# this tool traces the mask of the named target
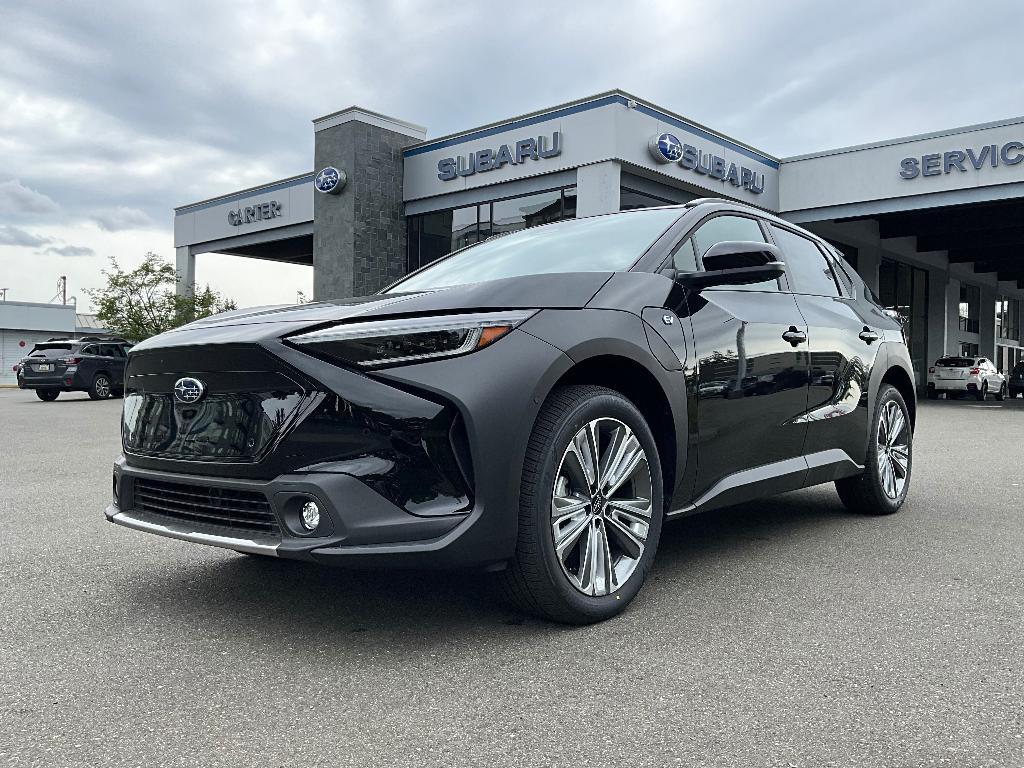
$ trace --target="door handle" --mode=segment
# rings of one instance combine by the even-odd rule
[[[789,330],[788,330],[782,334],[782,338],[794,347],[801,343],[807,342],[807,335],[803,331],[799,331],[795,326],[790,326]]]
[[[867,343],[870,344],[876,341],[880,338],[879,334],[873,331],[869,328],[866,325],[863,330],[858,337]]]

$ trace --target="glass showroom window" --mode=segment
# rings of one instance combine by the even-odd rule
[[[959,304],[959,330],[971,333],[979,333],[980,306],[980,289],[976,286],[961,284]]]
[[[460,208],[407,217],[407,257],[408,271],[412,271],[450,253],[494,235],[568,218],[576,218],[576,191],[574,186]]]
[[[630,189],[626,187],[620,187],[620,210],[622,211],[676,204],[675,201]]]
[[[995,302],[996,337],[1001,339],[1020,340],[1019,327],[1019,320],[1020,308],[1018,300],[1002,298]]]
[[[907,341],[914,369],[919,374],[930,364],[927,360],[927,343],[928,271],[888,259],[883,259],[879,267],[879,298],[883,306],[898,313]]]

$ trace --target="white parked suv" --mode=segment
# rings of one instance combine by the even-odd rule
[[[997,400],[1003,400],[1007,392],[1007,378],[986,358],[947,356],[939,359],[928,369],[927,386],[927,395],[929,399],[936,399],[940,393],[945,392],[948,398],[964,394],[973,395],[978,400],[984,400],[989,395],[994,395]]]

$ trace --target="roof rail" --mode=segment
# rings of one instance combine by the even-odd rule
[[[120,343],[130,343],[126,339],[119,337],[107,335],[106,336],[92,335],[88,335],[77,338],[76,341],[85,342],[97,342]]]

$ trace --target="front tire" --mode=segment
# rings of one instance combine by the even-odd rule
[[[36,389],[35,392],[39,399],[45,402],[51,402],[56,400],[60,394],[60,390],[52,389]]]
[[[909,487],[912,469],[913,435],[906,405],[898,390],[887,384],[881,387],[877,397],[865,470],[862,474],[836,481],[836,488],[842,502],[852,512],[871,515],[887,515],[896,513],[904,503]]]
[[[981,387],[977,392],[976,396],[976,400],[983,402],[986,400],[988,392],[987,383],[988,382],[984,382]]]
[[[998,391],[995,395],[996,401],[1003,401],[1005,397],[1006,393],[1006,385],[1007,384],[1003,383]]]
[[[99,374],[95,376],[88,392],[90,399],[95,400],[100,400],[109,398],[112,391],[112,386],[109,378],[104,374]]]
[[[658,451],[651,430],[638,409],[619,393],[601,386],[565,386],[554,391],[540,410],[527,447],[520,490],[519,531],[515,557],[500,577],[507,597],[522,610],[563,623],[585,624],[608,619],[623,611],[640,590],[655,556],[663,519],[663,483]]]

